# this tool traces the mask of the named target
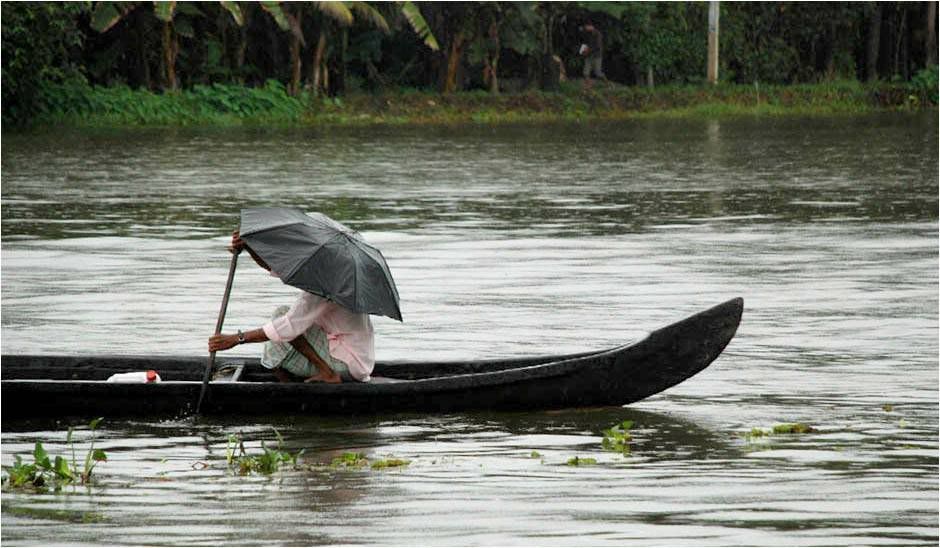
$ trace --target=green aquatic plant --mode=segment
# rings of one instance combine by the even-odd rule
[[[771,431],[762,428],[754,427],[748,432],[746,432],[742,435],[748,440],[760,439],[767,437],[771,435]]]
[[[748,432],[743,433],[742,435],[747,441],[752,441],[779,435],[815,433],[817,430],[811,426],[804,423],[783,423],[774,425],[771,429],[755,427]]]
[[[363,453],[359,452],[350,451],[342,453],[342,455],[333,458],[329,465],[325,465],[332,469],[359,469],[368,467],[374,470],[378,470],[392,468],[399,468],[407,466],[412,462],[410,460],[391,457],[370,461],[368,457]]]
[[[96,418],[89,423],[89,428],[92,433],[92,439],[82,467],[78,467],[73,439],[73,428],[69,427],[66,440],[72,454],[72,462],[61,456],[50,457],[40,441],[35,442],[32,463],[26,463],[20,455],[15,455],[13,465],[3,467],[6,474],[3,479],[4,484],[12,488],[28,488],[45,489],[50,486],[57,492],[65,485],[78,482],[84,485],[91,482],[92,473],[97,463],[108,460],[105,452],[94,447],[95,437],[94,433],[102,418]]]
[[[533,459],[537,458],[541,458],[543,456],[537,451],[533,450],[530,454],[530,458],[534,458]]]
[[[569,466],[595,465],[597,464],[596,459],[592,458],[583,458],[576,456],[569,459],[566,464]]]
[[[632,438],[630,431],[634,425],[633,421],[627,420],[603,431],[603,435],[602,446],[604,450],[626,454],[630,452],[629,443]]]
[[[804,423],[785,423],[773,425],[772,434],[799,434],[812,433],[816,432],[816,429]]]
[[[882,405],[882,407],[883,411],[888,412],[893,412],[894,408],[893,404],[889,404],[887,403]]]
[[[247,452],[244,445],[244,441],[240,435],[231,434],[228,438],[226,457],[228,467],[240,475],[248,475],[253,472],[268,475],[276,473],[283,464],[296,466],[298,458],[303,454],[304,449],[292,454],[282,450],[283,438],[275,428],[275,434],[277,441],[276,447],[270,448],[262,441],[260,454],[252,455]]]
[[[342,467],[347,468],[360,468],[369,465],[369,461],[364,454],[357,452],[344,452],[341,456],[333,458],[333,459],[330,465],[331,468],[338,468]]]
[[[29,486],[40,488],[44,488],[47,483],[47,477],[55,477],[55,473],[52,470],[52,464],[47,468],[42,465],[48,462],[48,458],[42,446],[41,442],[37,441],[34,450],[34,463],[25,463],[20,455],[15,455],[13,466],[4,466],[4,470],[6,474],[3,479],[4,484],[13,488],[21,488]],[[61,463],[61,457],[58,457],[56,464]]]
[[[390,458],[386,459],[382,459],[377,461],[373,461],[370,465],[371,469],[376,469],[399,468],[408,466],[411,462],[409,460],[394,458]]]
[[[107,460],[107,456],[104,451],[94,448],[95,438],[95,432],[99,423],[104,419],[100,417],[89,422],[89,428],[92,434],[89,448],[86,454],[83,467],[80,476],[82,484],[90,482],[92,471],[98,463]],[[73,463],[73,470],[77,471],[77,466],[75,462],[75,450],[72,441],[73,428],[69,428],[67,438],[67,442],[72,451]]]

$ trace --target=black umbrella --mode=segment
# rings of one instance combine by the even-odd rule
[[[379,250],[366,243],[357,232],[320,213],[306,214],[294,208],[248,208],[241,211],[240,236],[284,283],[321,296],[345,307],[354,312],[382,315],[402,321],[398,292],[384,257]]]

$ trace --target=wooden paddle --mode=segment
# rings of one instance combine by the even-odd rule
[[[241,250],[236,250],[232,256],[226,286],[219,313],[215,330],[215,335],[220,335],[222,329],[236,269],[238,256]],[[214,366],[216,352],[209,352],[208,362],[205,371],[199,397],[195,411],[197,415],[200,413],[202,403],[206,393],[211,373]]]

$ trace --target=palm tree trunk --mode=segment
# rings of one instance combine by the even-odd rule
[[[834,22],[829,23],[823,46],[823,61],[822,66],[827,80],[832,80],[835,76],[835,59],[836,43],[838,31]]]
[[[499,56],[488,57],[485,58],[484,77],[484,81],[488,83],[488,89],[491,94],[499,94],[499,87],[497,73],[497,71]]]
[[[880,48],[880,37],[882,13],[882,7],[879,2],[874,2],[874,6],[869,18],[868,30],[866,44],[866,80],[872,81],[878,78],[878,55]]]
[[[238,40],[236,48],[235,59],[235,68],[238,81],[244,83],[244,76],[242,70],[244,66],[245,62],[248,45],[248,31],[251,14],[251,10],[247,9],[243,11],[244,17],[244,21],[237,31]]]
[[[348,39],[348,31],[344,28],[342,31],[342,36],[340,44],[340,53],[339,68],[334,82],[333,91],[334,95],[340,95],[345,94],[346,90],[347,76],[347,61]]]
[[[300,87],[302,64],[300,53],[300,40],[296,37],[292,36],[290,42],[291,75],[291,79],[288,88],[288,92],[291,96],[295,96],[298,94]]]
[[[147,52],[148,51],[147,44],[145,39],[146,35],[142,18],[138,17],[135,31],[138,59],[138,63],[140,67],[141,83],[146,90],[153,90],[153,86]]]
[[[319,36],[313,59],[311,85],[315,96],[320,93],[323,81],[323,60],[327,42],[326,31],[324,28]]]
[[[290,42],[291,76],[291,80],[288,89],[288,93],[293,96],[298,95],[300,91],[302,70],[301,47],[301,38],[296,33],[292,32]],[[298,9],[295,15],[297,27],[301,29],[303,11]]]
[[[489,91],[493,94],[499,94],[498,76],[497,75],[501,46],[499,34],[499,20],[492,20],[487,31],[487,37],[485,43],[486,52],[485,57],[485,76],[484,80],[489,83]],[[488,71],[488,80],[486,77]]]
[[[907,20],[907,9],[901,7],[901,17],[895,43],[893,65],[893,72],[892,76],[897,76],[902,74],[901,60],[902,56],[901,52],[906,32]]]
[[[162,39],[162,43],[165,78],[165,89],[169,91],[177,91],[177,83],[175,67],[175,62],[178,51],[178,45],[175,34],[170,21],[164,23]]]
[[[457,90],[457,73],[462,55],[463,49],[464,36],[462,32],[458,32],[454,37],[451,43],[451,47],[447,57],[447,67],[445,75],[445,79],[442,88],[442,93],[451,93]]]

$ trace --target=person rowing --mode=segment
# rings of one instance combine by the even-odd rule
[[[262,365],[270,370],[282,382],[302,381],[307,382],[339,383],[346,381],[369,382],[374,365],[374,330],[368,314],[352,312],[343,306],[307,291],[302,291],[291,307],[281,306],[276,309],[272,319],[261,327],[249,331],[215,335],[208,339],[209,352],[224,351],[245,343],[264,343]],[[245,250],[261,268],[276,276],[271,267],[234,231],[228,251],[235,253]]]

